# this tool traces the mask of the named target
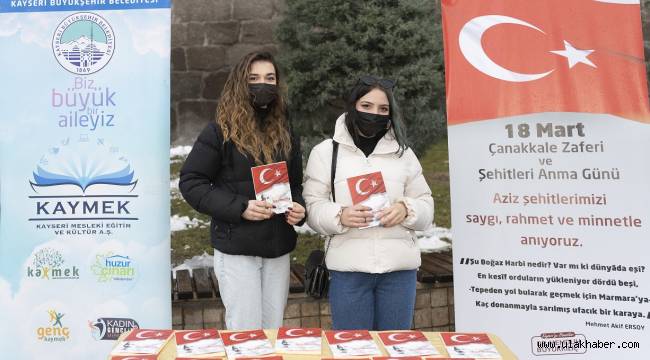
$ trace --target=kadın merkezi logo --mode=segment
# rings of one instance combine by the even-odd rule
[[[134,319],[124,318],[99,318],[95,321],[89,321],[88,324],[92,335],[95,340],[117,340],[121,334],[135,328],[139,328],[139,324]]]
[[[79,12],[66,17],[56,28],[52,42],[52,48],[56,59],[63,68],[75,74],[85,75],[94,73],[106,66],[112,57],[115,49],[115,40],[113,31],[109,23],[99,15],[88,12]]]

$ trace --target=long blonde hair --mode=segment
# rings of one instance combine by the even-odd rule
[[[252,52],[243,57],[238,64],[234,66],[225,83],[216,111],[216,121],[222,131],[225,141],[231,141],[240,152],[251,155],[258,165],[269,163],[279,160],[275,157],[280,155],[288,159],[291,149],[291,138],[288,121],[286,114],[287,107],[286,103],[286,89],[278,72],[278,68],[271,54],[266,52]],[[274,66],[276,74],[276,81],[278,88],[278,97],[271,106],[263,133],[255,119],[255,112],[251,104],[248,83],[251,66],[254,61],[268,61]]]

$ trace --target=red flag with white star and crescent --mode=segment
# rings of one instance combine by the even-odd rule
[[[443,11],[448,123],[452,125],[472,121],[543,112],[568,112],[607,113],[642,122],[650,122],[640,13],[638,6],[621,6],[622,1],[566,0],[525,1],[517,0],[483,1],[478,4],[473,1],[443,0]]]

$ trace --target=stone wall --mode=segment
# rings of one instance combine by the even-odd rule
[[[273,40],[273,29],[279,21],[283,0],[173,0],[172,5],[171,102],[171,139],[173,144],[191,144],[198,133],[208,121],[213,120],[217,101],[231,67],[246,53],[256,50],[277,51],[277,46]]]
[[[454,331],[454,310],[453,283],[428,284],[418,283],[413,324],[413,329],[425,331]],[[192,329],[211,328],[224,329],[224,309],[220,299],[214,299],[191,300],[174,300],[172,308],[172,324],[174,329]],[[327,329],[331,329],[331,315],[328,300],[317,300],[302,294],[290,294],[284,317],[284,325],[294,327],[313,327]]]

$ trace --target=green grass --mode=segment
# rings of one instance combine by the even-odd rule
[[[423,173],[432,191],[435,203],[435,217],[434,221],[437,226],[450,228],[450,206],[447,139],[445,138],[433,144],[420,160],[423,168]],[[204,252],[214,254],[210,243],[208,227],[199,227],[172,233],[172,265],[179,265],[185,260]],[[322,248],[323,244],[318,235],[299,234],[296,248],[291,255],[292,263],[299,263],[303,264],[311,251],[317,248]],[[197,212],[186,203],[178,193],[173,193],[171,204],[171,213],[180,216],[187,216],[209,222],[209,216]],[[177,178],[182,164],[182,159],[178,161],[173,161],[170,166],[172,179]]]
[[[171,244],[172,250],[171,255],[172,267],[183,263],[187,259],[189,259],[196,255],[202,254],[206,252],[211,255],[214,253],[210,241],[208,227],[198,227],[172,233],[171,240]]]
[[[449,178],[448,149],[447,139],[444,138],[433,144],[420,160],[423,168],[423,173],[432,191],[435,205],[435,212],[434,223],[438,226],[447,228],[451,227]]]

